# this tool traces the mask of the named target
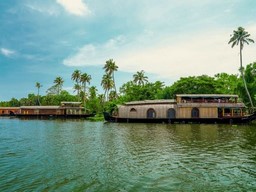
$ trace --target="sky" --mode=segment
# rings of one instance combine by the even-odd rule
[[[119,68],[115,75],[117,87],[133,79],[133,74],[143,69],[150,82],[161,81],[167,86],[171,85],[182,77],[205,75],[213,76],[218,73],[239,74],[239,48],[234,46],[233,50],[228,42],[232,33],[240,26],[244,27],[251,35],[250,37],[256,41],[256,5],[255,0],[155,0],[110,0],[106,1],[96,0],[0,0],[0,101],[7,101],[14,97],[19,99],[31,93],[37,94],[36,82],[42,83],[40,94],[45,95],[47,89],[51,87],[55,78],[59,76],[63,78],[64,82],[63,89],[73,92],[74,83],[71,79],[72,72],[77,69],[92,76],[90,86],[96,86],[98,90],[102,91],[100,84],[104,73],[103,66],[107,60],[113,59]],[[243,52],[243,61],[245,65],[256,61],[256,43],[245,46]]]

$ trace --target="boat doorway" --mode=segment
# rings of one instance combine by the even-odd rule
[[[167,118],[170,119],[176,118],[176,113],[175,109],[171,108],[167,110]]]
[[[147,114],[147,118],[156,118],[156,113],[154,109],[150,108],[149,110],[148,108]]]
[[[191,117],[194,118],[199,118],[199,109],[197,108],[193,108],[191,112]]]

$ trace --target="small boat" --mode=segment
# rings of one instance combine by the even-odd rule
[[[256,113],[248,113],[245,104],[239,101],[238,95],[216,94],[177,94],[175,99],[161,100],[152,100],[136,101],[128,102],[122,105],[118,106],[117,110],[112,113],[104,112],[104,117],[106,121],[111,122],[127,122],[132,123],[132,122],[155,123],[231,123],[247,123],[252,121],[256,119]]]

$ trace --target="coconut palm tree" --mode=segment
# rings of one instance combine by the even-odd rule
[[[144,85],[145,81],[147,84],[148,80],[148,78],[149,77],[145,76],[145,73],[142,69],[141,71],[137,71],[137,73],[133,75],[134,80],[133,81],[140,86],[143,85]]]
[[[103,75],[103,77],[101,83],[102,86],[105,91],[104,94],[104,99],[106,96],[106,100],[108,100],[108,94],[109,90],[110,90],[112,89],[114,85],[112,77],[111,78],[110,74],[107,74]]]
[[[81,76],[81,71],[79,70],[75,70],[72,74],[72,75],[71,79],[77,83],[74,85],[75,92],[76,90],[77,92],[77,94],[79,97],[81,86],[79,85]]]
[[[59,95],[61,91],[64,81],[63,78],[58,76],[58,78],[57,76],[55,80],[54,81],[55,85],[53,85],[57,87],[57,94]]]
[[[89,95],[90,99],[92,99],[96,98],[97,92],[98,91],[96,87],[97,86],[93,86],[89,88]]]
[[[254,107],[250,94],[248,90],[244,74],[244,71],[242,63],[242,52],[244,45],[245,44],[254,43],[254,40],[250,39],[250,34],[242,27],[238,27],[238,29],[233,31],[233,35],[232,33],[231,38],[228,43],[232,43],[231,45],[232,49],[235,45],[239,45],[240,57],[240,70],[242,78],[244,83],[245,89],[250,101],[252,107]]]
[[[36,82],[36,87],[38,91],[37,92],[37,99],[38,105],[40,105],[39,94],[40,88],[43,86],[38,82]]]
[[[81,76],[81,71],[79,70],[75,70],[72,74],[72,75],[71,79],[77,83],[79,83]]]
[[[86,74],[88,73],[83,73],[82,75],[81,73],[80,82],[82,83],[83,91],[86,92],[86,83],[90,84],[91,79],[91,75]]]
[[[88,73],[83,73],[82,75],[81,73],[80,81],[82,84],[84,95],[83,100],[85,105],[86,93],[86,83],[90,84],[91,79],[91,75],[86,74]]]
[[[75,93],[76,90],[77,92],[78,101],[79,99],[81,87],[80,84],[75,84],[73,88]]]
[[[116,96],[117,96],[117,92],[115,83],[114,72],[118,70],[118,67],[113,60],[114,59],[108,59],[110,60],[106,61],[106,63],[103,68],[105,70],[106,74],[109,74],[112,78],[113,82],[113,86],[115,91]]]

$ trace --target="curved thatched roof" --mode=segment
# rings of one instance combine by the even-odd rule
[[[221,94],[220,94],[177,94],[176,97],[181,97],[185,98],[183,97],[196,98],[238,98],[238,95]]]
[[[125,105],[137,105],[152,104],[171,104],[176,103],[176,100],[172,99],[168,99],[164,100],[164,99],[162,100],[150,100],[136,101],[126,102]]]

